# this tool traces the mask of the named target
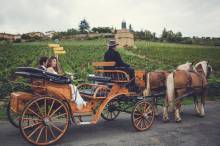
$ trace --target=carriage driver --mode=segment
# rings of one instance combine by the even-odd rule
[[[131,65],[124,63],[124,62],[121,57],[119,53],[116,50],[116,46],[118,45],[115,40],[110,40],[108,44],[108,49],[105,53],[104,57],[104,61],[109,62],[113,61],[117,63],[116,64],[114,67],[109,67],[105,69],[117,69],[117,67],[121,68],[118,70],[123,70],[128,73],[131,79],[132,79],[131,84],[129,87],[129,91],[134,92],[138,92],[138,87],[135,83],[135,76],[134,69],[129,66]]]

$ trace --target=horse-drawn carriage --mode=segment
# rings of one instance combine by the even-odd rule
[[[143,131],[148,129],[152,126],[157,110],[157,103],[158,97],[164,97],[163,110],[163,120],[168,121],[168,113],[167,109],[169,104],[168,102],[176,100],[175,115],[175,122],[181,122],[180,112],[179,114],[181,104],[180,99],[186,96],[190,95],[194,97],[195,105],[195,111],[201,116],[205,116],[204,107],[205,99],[207,91],[207,80],[212,70],[212,69],[206,60],[201,62],[197,63],[192,72],[192,63],[187,63],[177,68],[178,69],[171,73],[164,71],[155,72],[135,71],[135,78],[132,79],[123,69],[114,67],[114,70],[108,70],[106,68],[115,66],[115,62],[93,62],[94,71],[95,71],[93,75],[89,75],[88,79],[92,81],[91,83],[81,84],[77,87],[79,89],[74,88],[74,93],[71,92],[71,79],[65,76],[61,76],[49,73],[45,71],[37,69],[25,67],[21,67],[16,70],[15,75],[22,76],[31,80],[32,92],[15,92],[11,93],[10,100],[7,111],[9,120],[14,126],[19,128],[24,138],[31,143],[37,145],[46,145],[51,144],[57,141],[65,134],[70,123],[77,125],[91,124],[95,124],[99,121],[100,117],[108,121],[116,119],[121,111],[122,112],[131,113],[131,120],[132,124],[137,131]],[[139,92],[132,92],[128,89],[131,87],[134,79],[136,83],[140,88]],[[196,96],[201,96],[201,104],[199,105]],[[84,100],[83,104],[78,104],[79,99]]]
[[[96,124],[101,117],[106,120],[112,120],[116,119],[120,112],[131,113],[131,118],[132,124],[137,131],[143,131],[149,129],[152,125],[154,121],[155,115],[154,107],[152,98],[147,98],[143,96],[142,92],[146,85],[146,71],[135,71],[135,79],[141,89],[139,93],[133,92],[129,92],[128,88],[131,84],[132,80],[126,72],[120,69],[114,70],[106,70],[105,67],[110,66],[114,66],[115,62],[96,62],[92,64],[96,72],[92,75],[89,75],[88,79],[92,81],[92,83],[80,84],[78,88],[80,95],[87,104],[79,106],[75,101],[79,98],[77,93],[74,93],[74,98],[73,100],[70,88],[71,81],[68,77],[55,75],[42,70],[25,67],[19,67],[14,74],[31,79],[32,93],[20,92],[12,92],[8,108],[8,116],[10,121],[14,126],[19,128],[24,138],[31,143],[37,145],[46,145],[51,144],[57,141],[65,134],[70,123],[77,125],[92,124]],[[83,117],[90,117],[90,119],[86,118]]]

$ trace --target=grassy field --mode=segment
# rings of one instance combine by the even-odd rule
[[[220,82],[220,61],[219,57],[220,53],[220,47],[207,46],[189,45],[176,44],[166,43],[148,42],[144,41],[136,41],[136,49],[128,49],[120,48],[118,49],[123,59],[133,67],[138,70],[145,70],[149,71],[156,70],[167,70],[172,71],[177,65],[185,63],[187,61],[191,62],[194,61],[209,60],[214,69],[214,73],[211,77],[210,82]],[[107,40],[103,39],[98,40],[70,41],[61,41],[60,43],[64,48],[67,53],[59,56],[60,63],[65,71],[74,73],[77,79],[85,79],[87,74],[93,72],[91,64],[95,61],[102,61],[104,53],[106,49]],[[48,48],[48,43],[54,43],[52,42],[33,42],[29,43],[6,44],[0,43],[0,81],[4,80],[5,81],[12,80],[14,70],[19,66],[30,66],[35,67],[37,66],[37,62],[40,56],[52,56],[52,50]],[[0,83],[0,89],[5,86]]]

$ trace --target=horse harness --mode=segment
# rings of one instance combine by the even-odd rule
[[[202,89],[207,88],[207,80],[202,73],[194,71],[185,71],[186,75],[187,73],[188,79],[187,86],[185,87],[176,87],[175,90],[177,90],[181,89],[186,88],[190,90],[197,89]],[[202,85],[200,86],[193,86],[192,83],[192,74],[196,74],[199,78],[202,83]],[[174,77],[175,75],[175,71],[173,75]],[[181,71],[183,71],[182,69]]]

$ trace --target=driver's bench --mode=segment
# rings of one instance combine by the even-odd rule
[[[92,81],[94,83],[92,84],[83,84],[79,86],[78,87],[79,90],[81,95],[86,97],[89,98],[103,98],[107,97],[106,91],[110,91],[112,83],[113,84],[118,84],[118,85],[126,87],[130,82],[131,81],[129,75],[125,71],[121,70],[120,71],[120,67],[115,67],[116,62],[93,62],[92,65],[94,69],[94,74],[88,76],[88,79]],[[97,95],[102,93],[103,91],[105,92],[104,96],[97,96]],[[113,69],[108,69],[110,68],[115,68]]]

